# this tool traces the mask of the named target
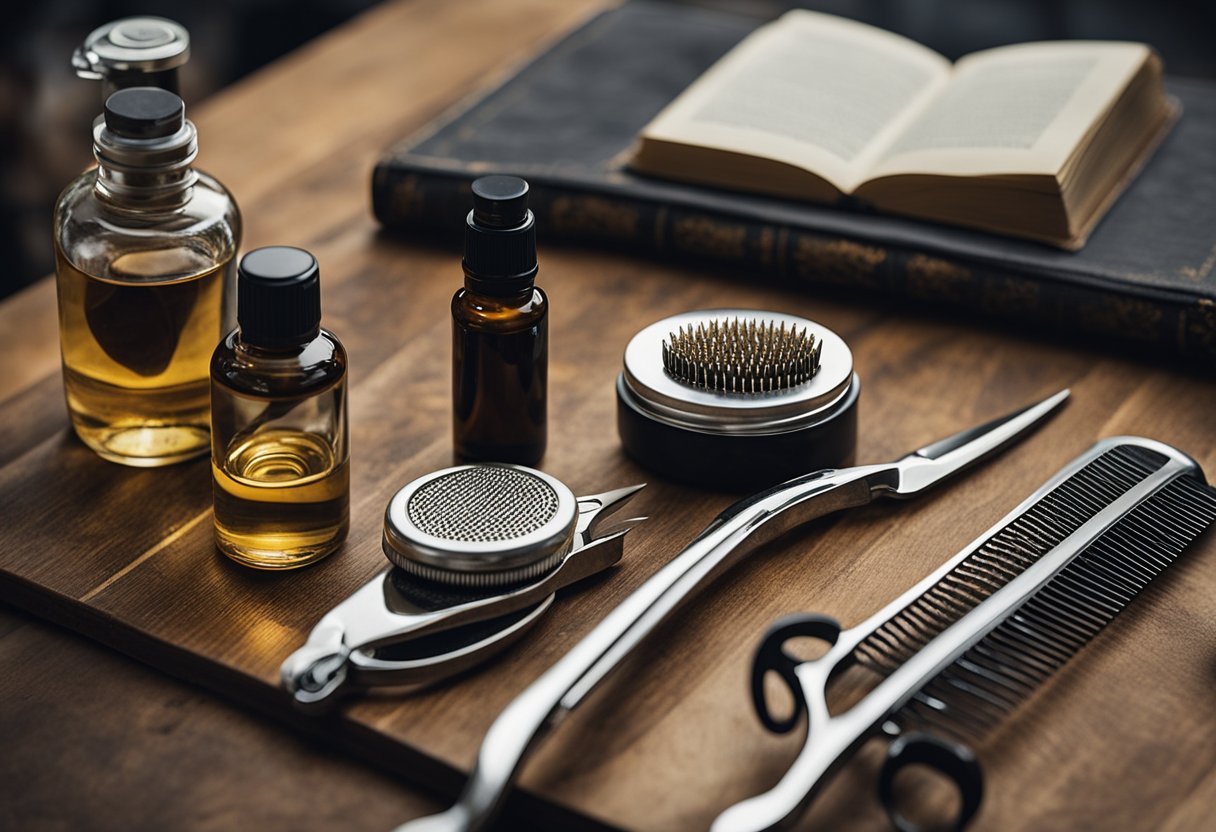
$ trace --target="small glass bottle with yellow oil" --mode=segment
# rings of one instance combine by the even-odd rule
[[[208,448],[208,361],[216,342],[232,325],[233,258],[240,242],[240,216],[233,198],[219,182],[194,168],[198,137],[178,95],[154,87],[133,87],[111,94],[94,128],[94,152],[98,165],[73,181],[60,196],[53,218],[61,349],[66,399],[73,428],[86,445],[107,460],[142,467],[166,465],[204,454]]]
[[[309,252],[289,246],[254,249],[240,260],[237,282],[237,327],[216,346],[211,363],[211,432],[215,531],[218,548],[235,561],[251,567],[272,570],[301,567],[332,553],[346,537],[349,524],[349,450],[346,405],[346,352],[337,337],[320,327],[319,264]]]

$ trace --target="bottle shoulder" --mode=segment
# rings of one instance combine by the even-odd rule
[[[337,337],[323,328],[311,342],[297,349],[285,351],[266,351],[241,343],[239,327],[226,335],[216,347],[211,360],[212,381],[236,393],[252,397],[278,398],[304,398],[321,393],[345,381],[348,362],[346,350]]]
[[[548,299],[542,288],[534,286],[526,292],[516,296],[501,298],[476,294],[463,287],[454,294],[451,304],[453,319],[458,324],[495,331],[508,331],[531,328],[546,320],[548,312]]]
[[[97,168],[91,168],[72,181],[59,196],[54,213],[54,242],[59,253],[76,268],[95,277],[118,280],[137,279],[143,276],[113,264],[125,255],[157,253],[159,274],[146,276],[163,278],[166,273],[185,278],[209,270],[232,259],[239,247],[243,222],[237,204],[224,186],[212,177],[200,171],[186,206],[172,212],[149,214],[113,210],[95,195]]]

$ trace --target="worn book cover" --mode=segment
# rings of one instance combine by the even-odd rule
[[[468,183],[487,172],[513,173],[529,179],[542,242],[560,238],[723,266],[749,278],[760,272],[811,288],[821,286],[975,313],[1093,343],[1173,354],[1216,368],[1216,87],[1213,83],[1169,78],[1167,88],[1181,103],[1184,115],[1140,173],[1097,226],[1083,251],[1071,252],[985,233],[872,213],[861,206],[827,206],[688,185],[637,175],[625,167],[640,129],[763,20],[674,5],[631,4],[596,16],[533,60],[504,83],[391,149],[376,167],[372,183],[374,211],[384,226],[409,232],[459,231],[470,201]]]

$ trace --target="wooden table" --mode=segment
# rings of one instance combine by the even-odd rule
[[[0,737],[0,826],[8,828],[380,828],[432,809],[457,789],[486,727],[511,698],[698,531],[730,498],[655,481],[635,502],[652,519],[630,535],[626,558],[614,574],[562,599],[535,632],[498,662],[434,691],[351,703],[335,719],[311,722],[289,713],[275,684],[277,668],[324,610],[382,568],[378,540],[383,503],[401,483],[450,463],[447,299],[461,281],[455,254],[380,234],[368,210],[369,169],[380,151],[494,79],[587,13],[597,3],[411,0],[379,7],[190,112],[201,130],[200,164],[233,188],[246,219],[245,249],[278,242],[311,248],[322,262],[325,318],[348,346],[352,365],[352,535],[340,554],[296,575],[255,575],[221,559],[212,549],[206,461],[158,471],[127,470],[95,459],[67,430],[59,375],[53,284],[46,280],[0,305],[6,360],[0,379],[0,596],[245,706],[241,710],[16,612],[0,611]],[[723,808],[772,784],[788,765],[801,738],[768,736],[751,713],[746,686],[751,650],[768,623],[787,612],[814,608],[854,624],[955,552],[1098,437],[1134,432],[1175,444],[1216,474],[1215,384],[1173,368],[1045,342],[978,323],[906,316],[894,308],[597,252],[543,248],[541,280],[552,301],[551,442],[543,467],[583,493],[650,478],[622,455],[615,436],[612,386],[624,344],[639,325],[677,311],[710,306],[776,307],[819,320],[847,338],[864,381],[858,461],[881,461],[1068,385],[1075,395],[1064,413],[1005,456],[916,503],[877,505],[828,520],[741,568],[667,626],[554,734],[528,766],[510,811],[530,824],[702,829]],[[983,748],[988,788],[980,829],[1200,828],[1216,805],[1216,535],[1207,535]],[[871,759],[847,768],[806,819],[806,828],[885,829],[873,796]],[[332,751],[337,746],[401,778],[396,782]]]

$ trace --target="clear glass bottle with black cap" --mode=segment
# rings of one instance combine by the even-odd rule
[[[307,565],[334,551],[345,538],[349,524],[349,449],[346,406],[346,352],[336,337],[321,327],[318,261],[307,251],[289,246],[254,249],[240,260],[237,283],[237,327],[216,346],[211,362],[211,419],[214,516],[217,547],[234,560],[259,569],[288,569]]]
[[[458,459],[535,465],[545,453],[547,434],[548,301],[544,292],[534,285],[537,269],[535,218],[527,206],[528,184],[518,177],[497,175],[478,178],[472,185],[474,206],[466,218],[463,287],[454,295],[451,306],[453,321],[453,396],[455,453]]]
[[[192,166],[198,150],[197,134],[178,95],[156,88],[135,87],[113,93],[93,128],[94,152],[98,165],[71,182],[57,201],[53,228],[64,383],[72,426],[83,441],[105,459],[135,466],[162,466],[201,455],[208,449],[208,362],[216,342],[233,324],[233,261],[242,233],[237,203],[218,181]]]

